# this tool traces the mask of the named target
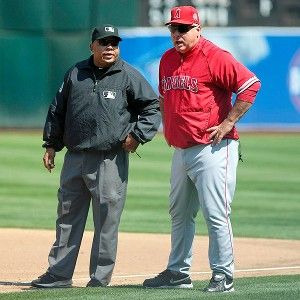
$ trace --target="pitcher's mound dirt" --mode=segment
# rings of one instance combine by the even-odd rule
[[[0,292],[22,291],[30,289],[29,282],[43,273],[47,267],[47,256],[55,236],[55,231],[39,230],[0,229]],[[128,284],[141,284],[145,278],[155,275],[165,269],[168,258],[170,246],[170,235],[120,233],[117,259],[111,285]],[[300,241],[264,239],[235,238],[235,266],[236,270],[235,277],[286,274],[300,274]],[[193,263],[191,278],[195,280],[209,279],[211,275],[207,257],[208,241],[207,237],[195,237]],[[89,278],[89,258],[93,232],[85,232],[74,276],[74,286],[85,286]]]

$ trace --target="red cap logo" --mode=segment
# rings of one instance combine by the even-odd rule
[[[177,8],[174,15],[174,19],[180,19],[180,10],[181,12],[180,8]]]
[[[164,25],[175,24],[182,24],[191,25],[195,24],[200,25],[200,21],[197,9],[192,6],[181,6],[177,7],[174,7],[171,11],[171,20],[167,23]]]

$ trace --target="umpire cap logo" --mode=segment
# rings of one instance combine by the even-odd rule
[[[102,92],[104,98],[107,99],[112,99],[112,100],[116,98],[116,92],[107,90],[105,90],[104,92],[103,90],[103,94]]]
[[[104,30],[107,32],[112,32],[113,33],[115,31],[113,27],[111,26],[107,26],[103,28],[105,29]]]

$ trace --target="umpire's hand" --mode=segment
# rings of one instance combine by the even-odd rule
[[[139,142],[134,139],[131,134],[128,134],[128,136],[126,138],[123,142],[122,148],[126,151],[129,152],[134,153],[139,145]]]
[[[43,157],[43,162],[46,169],[51,173],[51,170],[55,167],[54,160],[56,152],[55,151],[53,148],[47,148]]]

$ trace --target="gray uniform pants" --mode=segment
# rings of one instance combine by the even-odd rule
[[[67,151],[64,162],[61,174],[60,185],[58,192],[58,208],[57,212],[58,216],[56,223],[56,240],[49,254],[49,267],[48,271],[53,274],[68,278],[72,278],[85,226],[90,204],[92,198],[93,217],[94,223],[94,237],[91,251],[90,266],[90,277],[99,280],[104,286],[110,282],[115,262],[117,250],[118,232],[118,228],[125,201],[128,177],[128,153],[121,149],[118,150],[109,152],[75,152]]]
[[[219,145],[199,145],[185,149],[176,149],[173,158],[171,176],[170,207],[170,213],[172,221],[171,251],[167,268],[174,271],[179,271],[184,273],[188,273],[192,262],[192,246],[195,233],[195,219],[200,207],[207,225],[209,238],[209,255],[210,267],[214,273],[223,273],[230,277],[233,277],[234,266],[233,263],[233,239],[230,219],[231,205],[235,189],[236,181],[236,171],[238,160],[238,142],[234,140],[222,140]]]

